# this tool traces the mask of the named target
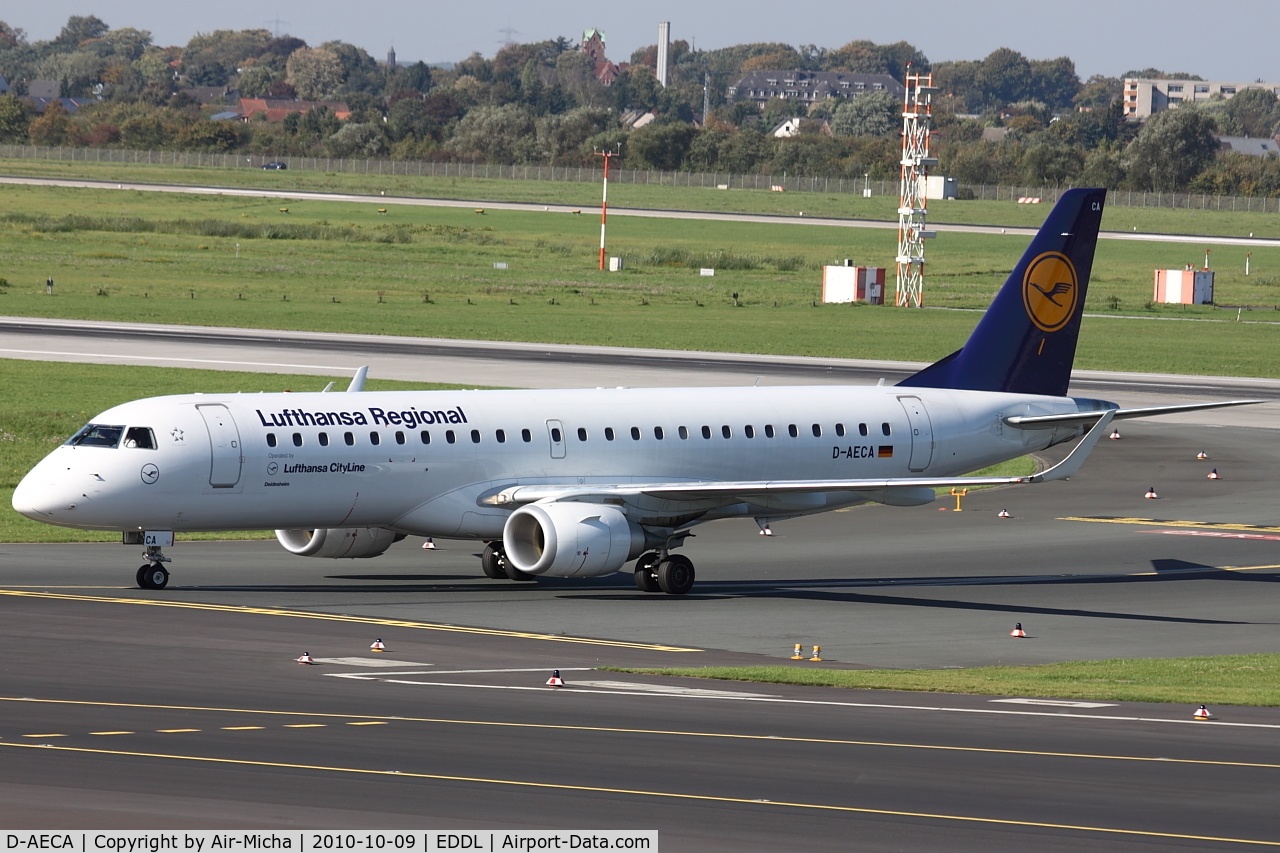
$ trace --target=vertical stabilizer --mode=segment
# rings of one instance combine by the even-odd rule
[[[962,349],[897,384],[904,386],[944,388],[1066,396],[1106,193],[1104,189],[1072,189],[1063,194]]]

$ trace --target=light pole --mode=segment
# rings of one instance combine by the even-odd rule
[[[620,156],[620,142],[616,151],[595,151],[596,156],[603,156],[603,181],[600,244],[599,255],[599,270],[604,271],[606,267],[606,236],[607,214],[607,192],[610,162],[613,157]]]

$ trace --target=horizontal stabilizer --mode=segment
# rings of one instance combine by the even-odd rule
[[[1114,421],[1228,407],[1263,403],[1267,400],[1253,400],[1240,400],[1125,409],[1110,409],[1071,413],[1039,416],[1012,416],[1004,419],[1005,423],[1018,429],[1048,429],[1076,424],[1085,424],[1095,421],[1107,412],[1112,412]]]

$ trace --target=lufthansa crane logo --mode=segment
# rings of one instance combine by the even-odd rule
[[[1055,332],[1064,327],[1072,317],[1077,305],[1079,288],[1076,272],[1070,260],[1063,254],[1056,252],[1047,252],[1036,257],[1028,266],[1024,276],[1022,293],[1025,309],[1032,322],[1042,331]]]

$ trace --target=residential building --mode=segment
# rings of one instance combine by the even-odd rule
[[[781,121],[768,131],[769,136],[777,138],[789,138],[805,134],[812,134],[831,135],[829,122],[825,120],[817,120],[799,117],[793,117]]]
[[[6,79],[0,74],[0,95],[4,95],[9,93],[10,87]]]
[[[181,89],[180,91],[190,96],[203,106],[215,104],[224,104],[233,105],[239,100],[240,94],[238,90],[227,86],[195,86]]]
[[[76,113],[83,106],[93,102],[89,99],[81,98],[77,99],[53,97],[28,97],[21,100],[33,107],[38,114],[43,114],[51,102],[59,102],[65,111],[72,114]]]
[[[262,113],[268,122],[282,122],[289,113],[305,113],[320,107],[328,108],[339,120],[348,119],[351,115],[349,106],[343,102],[316,102],[291,100],[241,98],[239,102],[239,111],[244,120],[250,120]]]
[[[1222,151],[1232,151],[1249,156],[1266,157],[1275,157],[1280,156],[1280,139],[1224,136],[1217,136]]]
[[[1263,89],[1280,95],[1280,83],[1203,81],[1197,80],[1138,78],[1128,78],[1124,80],[1123,105],[1125,117],[1132,121],[1141,121],[1162,110],[1176,107],[1182,104],[1208,100],[1216,96],[1228,99],[1247,89]]]
[[[885,74],[861,74],[838,72],[817,72],[786,70],[759,70],[749,72],[733,86],[729,87],[726,94],[729,100],[751,100],[763,105],[772,98],[794,99],[810,103],[815,103],[831,98],[851,99],[868,92],[886,91],[901,99],[906,91],[900,82]]]
[[[62,85],[60,81],[54,80],[46,80],[36,79],[28,82],[27,86],[28,96],[32,98],[56,98],[60,97],[62,89]]]

